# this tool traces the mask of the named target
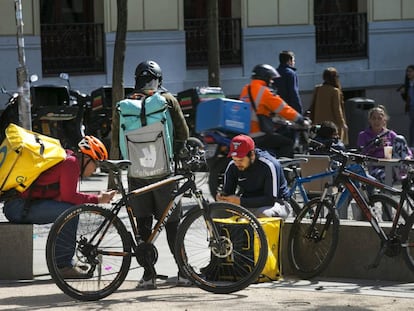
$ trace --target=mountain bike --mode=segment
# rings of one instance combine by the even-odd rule
[[[306,183],[308,183],[319,180],[324,180],[327,178],[333,178],[337,173],[337,169],[329,169],[323,172],[307,176],[301,176],[300,170],[300,164],[309,160],[301,157],[293,159],[285,158],[279,160],[284,170],[289,170],[290,176],[289,191],[290,201],[293,212],[297,215],[300,213],[304,205],[306,205],[313,197],[308,194],[305,188]],[[348,207],[352,199],[349,191],[345,189],[344,191],[341,191],[340,195],[337,197],[335,207],[339,213]],[[347,169],[363,176],[367,176],[363,166],[359,163],[350,163],[347,167]],[[301,199],[301,202],[303,202],[303,206],[299,204],[297,199],[298,195]],[[359,187],[359,183],[355,183]]]
[[[267,242],[265,234],[257,218],[245,208],[236,205],[220,202],[209,203],[197,187],[194,174],[205,162],[203,151],[197,148],[186,160],[181,159],[180,164],[176,166],[174,175],[151,185],[128,192],[123,186],[121,177],[122,171],[127,169],[130,164],[129,160],[105,160],[99,165],[114,173],[117,189],[122,196],[109,208],[99,204],[83,204],[72,208],[63,213],[54,223],[47,238],[46,253],[47,265],[53,279],[59,288],[69,296],[79,300],[88,301],[101,299],[116,291],[125,279],[129,271],[132,257],[135,257],[139,265],[146,267],[155,265],[158,255],[154,242],[164,228],[170,216],[177,207],[177,203],[184,197],[190,197],[197,203],[183,217],[178,230],[175,257],[180,271],[199,288],[210,292],[222,294],[234,292],[243,289],[258,279],[267,259]],[[155,224],[147,241],[140,240],[136,223],[130,203],[130,198],[172,183],[177,185],[177,189],[171,195],[171,199],[160,220]],[[247,256],[240,250],[245,243],[246,233],[242,230],[229,236],[224,233],[216,219],[237,219],[254,235],[255,251],[254,256]],[[70,279],[62,277],[59,267],[59,258],[64,255],[73,256],[76,265],[84,270],[86,275],[84,279]],[[219,275],[227,266],[222,261],[232,261],[232,278],[222,280]],[[71,231],[69,227],[76,228],[72,235],[64,234]],[[126,223],[132,228],[127,230]],[[122,218],[126,218],[125,224]]]
[[[288,257],[292,269],[299,277],[307,279],[317,276],[328,266],[334,255],[338,243],[340,223],[335,207],[338,196],[327,196],[328,189],[333,186],[339,189],[342,187],[349,192],[359,208],[376,233],[380,243],[379,250],[372,263],[365,266],[368,268],[376,268],[384,255],[392,257],[402,254],[408,267],[414,271],[414,233],[412,229],[414,221],[414,200],[414,191],[413,187],[414,171],[410,172],[403,184],[402,190],[394,188],[367,177],[351,171],[346,167],[349,160],[360,162],[376,162],[380,165],[381,160],[367,156],[330,149],[339,157],[340,166],[332,184],[327,184],[321,196],[308,202],[294,220],[288,238]],[[401,197],[399,203],[387,195],[383,194],[375,194],[369,197],[367,192],[356,186],[356,182],[379,189],[392,195]],[[378,219],[377,213],[379,209],[388,211],[391,221],[382,221]]]

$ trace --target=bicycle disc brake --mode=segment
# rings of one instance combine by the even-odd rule
[[[217,257],[222,258],[224,258],[228,256],[232,253],[233,249],[233,244],[231,240],[227,237],[223,236],[221,236],[219,240],[220,241],[213,241],[211,245],[211,250],[213,254]]]

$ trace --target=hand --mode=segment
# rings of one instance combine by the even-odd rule
[[[98,194],[98,203],[109,203],[112,199],[116,193],[115,189],[110,191],[103,191]]]
[[[216,200],[218,201],[222,201],[238,205],[240,205],[240,197],[235,195],[231,195],[225,196],[227,195],[222,195],[218,193],[216,196]]]
[[[174,150],[176,153],[179,159],[184,159],[188,158],[189,154],[189,151],[186,146],[186,142],[184,141],[176,141],[174,144]]]

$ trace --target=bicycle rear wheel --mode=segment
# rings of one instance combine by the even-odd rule
[[[265,265],[268,253],[267,241],[266,236],[257,218],[250,212],[244,208],[228,203],[217,202],[209,204],[209,212],[213,222],[207,220],[205,216],[206,211],[196,208],[189,212],[180,225],[176,241],[176,259],[181,271],[195,284],[201,289],[218,294],[230,293],[241,290],[257,280]],[[215,238],[213,232],[217,232],[219,237]]]
[[[47,265],[52,278],[60,289],[66,294],[73,298],[84,301],[99,300],[111,294],[122,284],[128,273],[131,261],[131,241],[123,222],[108,210],[96,205],[84,204],[70,209],[60,215],[51,228],[47,239],[46,252]],[[71,278],[62,274],[63,258],[71,260],[78,267],[85,272],[86,277],[81,279]]]
[[[369,197],[369,205],[373,214],[378,217],[378,221],[393,221],[395,215],[398,208],[399,203],[387,195],[383,194],[376,194]],[[400,212],[400,218],[397,222],[403,224],[407,222],[409,215],[406,209],[402,208]]]
[[[318,197],[307,203],[295,220],[291,228],[288,239],[288,257],[293,272],[302,278],[307,279],[314,277],[321,273],[328,265],[332,259],[338,243],[339,233],[339,219],[335,208],[329,201],[320,201]]]
[[[414,213],[409,219],[405,225],[400,225],[399,229],[398,229],[401,234],[401,244],[403,248],[403,257],[408,267],[413,271],[414,271],[414,232],[413,228],[414,224]]]

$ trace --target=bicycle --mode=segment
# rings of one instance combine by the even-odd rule
[[[291,204],[293,212],[297,215],[301,212],[302,208],[296,199],[296,195],[299,194],[302,199],[303,206],[307,204],[312,199],[307,192],[304,185],[313,181],[329,178],[333,178],[337,173],[337,169],[330,169],[324,172],[302,177],[299,171],[300,164],[309,160],[306,158],[299,158],[293,159],[285,158],[279,160],[282,166],[285,170],[289,169],[290,173],[289,194]],[[337,199],[336,210],[340,213],[349,206],[352,198],[348,190],[346,189],[342,191]],[[351,171],[359,174],[363,176],[367,176],[364,169],[360,163],[350,163],[347,168]],[[359,184],[357,184],[358,188]]]
[[[294,220],[288,238],[288,257],[291,267],[296,274],[302,278],[308,279],[317,276],[328,266],[334,255],[338,242],[340,223],[335,206],[338,196],[334,197],[327,196],[328,190],[331,186],[347,189],[361,211],[376,233],[381,245],[372,263],[368,264],[367,268],[374,268],[378,266],[382,257],[386,255],[392,257],[402,253],[408,267],[414,271],[414,235],[411,231],[414,222],[413,203],[414,194],[413,185],[414,171],[410,172],[409,176],[403,183],[402,191],[351,171],[347,168],[347,164],[350,159],[359,162],[375,162],[380,163],[379,159],[357,154],[338,151],[331,149],[330,151],[339,156],[340,166],[332,184],[327,184],[321,196],[308,202]],[[390,194],[401,197],[399,203],[385,194],[375,194],[368,198],[368,194],[357,187],[356,182],[385,191]],[[391,222],[391,229],[389,221],[380,222],[375,215],[378,208],[388,210]]]
[[[170,216],[177,207],[176,203],[183,197],[192,197],[197,204],[184,214],[177,235],[175,258],[180,269],[190,281],[203,290],[221,294],[230,293],[243,289],[257,280],[267,260],[267,242],[265,234],[257,218],[245,208],[224,202],[209,203],[197,187],[194,174],[205,162],[203,149],[191,150],[188,160],[182,159],[175,169],[174,175],[161,181],[139,189],[127,192],[122,183],[121,177],[122,171],[127,169],[130,164],[129,160],[106,160],[99,164],[107,170],[113,172],[117,188],[122,197],[109,208],[98,204],[84,204],[71,208],[60,216],[52,226],[47,240],[46,251],[47,265],[53,280],[64,293],[77,300],[88,301],[101,299],[116,291],[125,279],[130,268],[131,258],[135,257],[140,266],[153,267],[157,260],[157,251],[154,242],[163,229]],[[148,241],[140,241],[136,224],[129,200],[131,196],[139,195],[172,183],[177,183],[178,189],[171,194],[171,200],[161,218],[154,226]],[[228,236],[220,229],[219,218],[238,218],[255,236],[255,251],[254,258],[246,256],[239,250],[244,242],[245,232]],[[83,269],[86,275],[84,279],[63,279],[59,269],[59,259],[65,254],[73,257],[77,262],[77,266]],[[227,267],[220,262],[232,260],[233,266],[233,278],[224,280],[219,277],[220,272]],[[128,230],[119,213],[125,208],[131,229]],[[67,229],[75,225],[76,229],[74,236],[68,236],[64,234]]]

